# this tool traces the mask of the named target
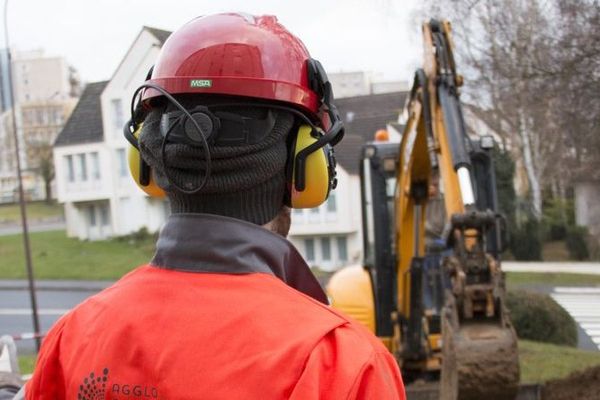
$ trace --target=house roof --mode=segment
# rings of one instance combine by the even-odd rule
[[[82,94],[75,108],[61,131],[58,135],[54,143],[54,147],[87,143],[100,142],[103,140],[103,133],[102,114],[100,98],[101,94],[109,81],[103,81],[101,82],[89,83],[84,89]]]
[[[396,123],[399,115],[404,107],[408,92],[393,92],[391,93],[367,95],[336,99],[335,103],[345,124],[345,138],[335,147],[336,160],[349,174],[358,174],[362,147],[368,141],[373,140],[374,134],[378,129],[386,129],[387,123]]]
[[[144,26],[143,29],[148,31],[154,36],[161,42],[161,46],[163,45],[172,32],[152,27]]]

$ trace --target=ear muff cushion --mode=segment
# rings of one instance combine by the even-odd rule
[[[305,188],[302,192],[296,190],[293,178],[296,175],[294,170],[292,176],[291,195],[290,204],[293,208],[309,208],[316,207],[323,203],[327,198],[329,191],[329,172],[327,158],[323,150],[319,149],[308,156],[306,160],[305,180],[306,182]],[[318,140],[311,135],[312,127],[303,124],[299,129],[296,139],[294,150],[294,159],[300,151]]]
[[[134,146],[130,145],[128,151],[128,162],[130,173],[133,179],[139,188],[152,197],[163,197],[167,194],[156,184],[151,173],[150,176],[150,181],[148,185],[144,186],[139,181],[141,164],[140,166],[140,155],[138,150]],[[140,124],[138,128],[134,133],[134,137],[138,138],[143,124]]]

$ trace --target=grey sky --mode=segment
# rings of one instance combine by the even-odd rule
[[[143,25],[169,30],[173,30],[198,15],[227,11],[241,11],[253,14],[273,14],[289,29],[302,39],[314,58],[318,58],[329,72],[365,70],[381,74],[380,78],[387,80],[403,79],[410,80],[414,70],[421,62],[421,42],[418,23],[411,21],[412,10],[418,4],[418,0],[311,0],[295,1],[273,0],[102,0],[9,0],[9,25],[11,45],[19,51],[43,48],[47,55],[62,55],[79,71],[84,81],[95,81],[109,78]]]

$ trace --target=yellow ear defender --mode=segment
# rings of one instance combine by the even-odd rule
[[[295,161],[301,152],[318,141],[312,134],[315,129],[309,125],[301,125],[297,133],[294,144],[292,166],[293,170],[288,184],[289,188],[288,205],[293,208],[309,208],[316,207],[325,202],[331,189],[335,188],[335,162],[328,152],[331,148],[327,146],[312,152],[307,156],[303,168]],[[165,197],[165,192],[155,182],[150,167],[143,161],[137,148],[130,144],[128,151],[128,163],[131,176],[139,188],[152,197]],[[142,129],[143,123],[137,126],[133,136],[138,139]],[[301,187],[298,182],[303,182]],[[300,169],[304,169],[303,175]]]
[[[132,145],[130,145],[128,149],[128,162],[130,174],[138,187],[151,197],[165,197],[165,193],[155,182],[150,169],[141,158],[141,156],[137,148]],[[137,140],[138,139],[142,129],[143,123],[140,123],[133,134]],[[142,180],[147,180],[147,182],[142,182]],[[147,169],[146,172],[142,170]]]
[[[298,162],[293,162],[293,171],[290,189],[290,196],[289,205],[293,208],[309,208],[316,207],[326,201],[330,190],[335,183],[331,175],[336,165],[330,165],[331,159],[326,152],[326,148],[315,150],[307,156],[304,168],[305,184],[302,190],[298,190],[297,184],[299,179],[296,178],[298,166]],[[296,136],[293,155],[295,160],[300,153],[311,145],[317,142],[317,138],[312,136],[313,128],[308,125],[301,125]]]

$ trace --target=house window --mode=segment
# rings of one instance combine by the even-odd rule
[[[104,205],[100,207],[100,214],[101,224],[104,226],[109,225],[109,217],[108,206]]]
[[[84,154],[80,154],[78,155],[80,167],[80,180],[83,181],[87,181],[88,176],[87,172],[86,155]]]
[[[347,245],[347,241],[346,237],[338,237],[337,240],[338,260],[343,261],[347,261],[348,259]]]
[[[74,182],[75,178],[74,165],[73,160],[73,156],[68,154],[65,158],[67,166],[68,178],[68,182]]]
[[[45,125],[46,123],[45,118],[46,120],[44,110],[40,109],[36,109],[36,121],[38,125]]]
[[[330,261],[331,259],[331,241],[329,237],[324,237],[322,238],[321,239],[321,243],[322,259],[325,261]]]
[[[63,120],[63,115],[60,109],[55,109],[53,112],[53,123],[58,125],[62,124]]]
[[[89,216],[90,226],[96,226],[96,220],[95,207],[92,205],[88,207],[88,212]]]
[[[336,198],[335,193],[331,193],[328,198],[326,204],[326,208],[327,212],[331,213],[335,213],[337,211]]]
[[[304,242],[305,252],[305,256],[307,261],[314,261],[315,259],[315,248],[314,239],[305,239]]]
[[[124,122],[123,113],[122,100],[120,99],[115,99],[111,100],[113,120],[115,129],[118,129],[119,131],[123,128]]]
[[[122,177],[126,177],[127,175],[127,163],[126,158],[125,149],[117,149],[117,155],[119,167],[119,176]]]
[[[95,181],[100,179],[100,170],[99,157],[98,152],[92,152],[91,154],[90,152],[91,160],[92,177]]]

